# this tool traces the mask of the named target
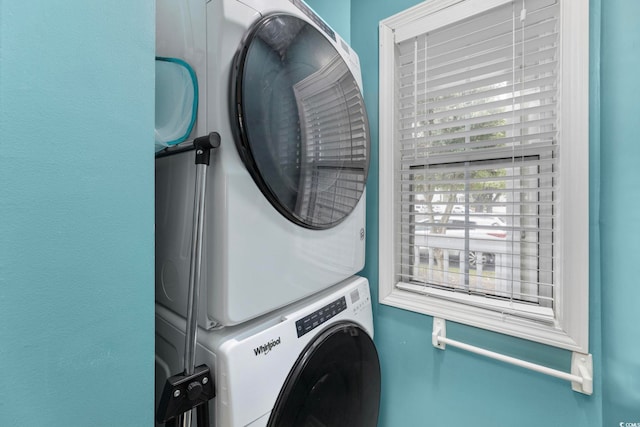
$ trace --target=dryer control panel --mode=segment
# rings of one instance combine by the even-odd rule
[[[347,308],[346,297],[342,297],[296,321],[297,336],[299,338],[326,322]]]

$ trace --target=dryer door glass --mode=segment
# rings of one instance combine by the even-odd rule
[[[365,427],[373,427],[377,425],[380,395],[380,370],[378,356],[374,345],[368,334],[357,325],[345,322],[332,326],[317,337],[300,356],[285,382],[269,420],[268,427],[299,426]]]
[[[368,171],[369,151],[369,130],[364,101],[358,84],[346,62],[329,39],[313,25],[294,16],[278,14],[265,17],[253,26],[235,58],[232,96],[233,124],[238,151],[255,182],[276,209],[296,224],[315,229],[329,228],[339,223],[353,210],[363,194]]]

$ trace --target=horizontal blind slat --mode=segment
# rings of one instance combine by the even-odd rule
[[[547,103],[543,105],[531,107],[521,107],[513,109],[507,109],[503,112],[492,113],[488,112],[488,114],[469,118],[463,117],[446,121],[440,121],[433,123],[420,124],[412,126],[408,124],[399,128],[400,132],[406,131],[419,132],[427,131],[429,135],[436,135],[449,138],[455,138],[471,125],[484,124],[488,125],[482,127],[483,134],[488,134],[493,133],[495,129],[499,128],[504,129],[505,126],[509,126],[509,118],[515,123],[529,123],[525,120],[522,120],[523,116],[536,115],[555,111],[556,107],[554,103]],[[463,128],[460,133],[455,129]],[[437,132],[445,130],[449,130],[441,133]],[[401,126],[404,123],[400,121]],[[518,121],[513,120],[515,117]],[[493,124],[497,126],[490,126]]]
[[[534,80],[546,77],[545,73],[555,73],[557,68],[557,61],[552,61],[545,63],[527,67],[515,75],[511,70],[506,70],[502,73],[470,82],[463,82],[459,84],[440,88],[430,88],[425,90],[421,82],[398,88],[398,100],[400,105],[409,102],[413,103],[413,98],[416,97],[420,99],[439,101],[439,97],[450,96],[454,94],[457,96],[464,96],[474,94],[479,94],[482,99],[482,91],[501,87],[509,89],[519,89],[518,85],[526,84],[530,80]]]
[[[478,100],[496,99],[506,95],[516,98],[523,92],[529,92],[532,90],[545,91],[554,86],[557,76],[546,76],[539,78],[533,79],[523,82],[517,82],[518,90],[518,94],[514,94],[510,91],[504,88],[508,86],[512,88],[515,82],[512,80],[505,81],[504,85],[477,91],[464,95],[438,100],[431,98],[429,102],[429,107],[434,110],[439,108],[445,110],[453,109],[459,106],[468,104]],[[402,114],[407,114],[407,111],[414,110],[416,106],[415,102],[407,103],[406,101],[398,104],[398,111]]]
[[[458,38],[463,37],[469,34],[477,34],[480,38],[482,33],[493,27],[498,26],[506,22],[511,23],[514,13],[511,5],[509,4],[488,13],[484,13],[444,28],[429,33],[434,47],[442,45],[446,46],[450,44],[455,45]],[[526,4],[527,14],[527,18],[524,22],[534,24],[545,20],[552,19],[557,16],[558,4],[557,0],[527,0]],[[516,11],[517,19],[519,19],[520,8]]]
[[[485,303],[481,297],[476,304],[491,306],[495,297],[518,303],[511,313],[538,319],[552,318],[554,265],[553,251],[558,222],[555,203],[562,196],[557,190],[559,148],[557,144],[558,60],[558,4],[556,0],[527,0],[527,17],[520,21],[520,3],[502,5],[455,23],[439,27],[433,19],[429,32],[397,44],[395,92],[397,112],[394,144],[398,155],[395,178],[397,211],[398,278],[408,283],[423,282],[425,286],[490,297]],[[432,265],[437,251],[439,256],[456,255],[444,271],[440,261]],[[483,271],[480,255],[487,253],[491,262]],[[423,250],[429,254],[425,265]],[[552,313],[547,318],[538,313]]]

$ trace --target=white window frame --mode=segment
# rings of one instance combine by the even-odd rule
[[[424,27],[435,20],[440,24],[445,25],[510,2],[505,0],[432,0],[424,2],[380,22],[379,31],[379,120],[380,126],[379,281],[379,297],[380,303],[445,319],[582,353],[588,353],[589,317],[589,172],[588,168],[589,134],[589,0],[560,0],[560,102],[558,108],[558,127],[562,153],[559,165],[561,189],[558,255],[559,266],[556,299],[556,318],[552,325],[513,316],[505,316],[498,312],[469,304],[467,295],[425,287],[410,291],[397,286],[396,258],[398,254],[396,244],[397,204],[394,166],[398,163],[394,145],[395,131],[394,55],[395,44],[424,33]]]

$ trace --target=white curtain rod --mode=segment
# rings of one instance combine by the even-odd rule
[[[574,352],[572,356],[571,373],[569,373],[505,355],[460,342],[446,337],[446,324],[444,319],[434,317],[433,322],[432,343],[434,347],[444,350],[448,345],[467,351],[493,359],[518,366],[568,381],[571,381],[573,390],[590,396],[593,392],[593,378],[592,355]]]

